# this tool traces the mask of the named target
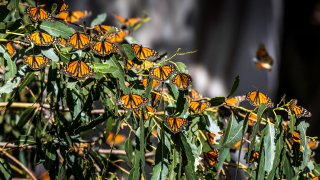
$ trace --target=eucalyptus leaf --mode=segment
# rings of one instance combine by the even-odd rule
[[[69,38],[75,31],[75,30],[62,23],[58,21],[43,21],[40,25],[40,29],[44,30],[45,31],[51,35],[58,37],[67,38]]]
[[[274,125],[269,122],[265,128],[264,144],[265,154],[265,163],[264,170],[269,174],[272,169],[275,158],[275,152],[276,148],[275,141],[275,130]]]
[[[106,19],[107,18],[107,14],[105,13],[101,13],[103,14],[99,14],[91,23],[91,27],[94,27],[96,25],[102,24]]]

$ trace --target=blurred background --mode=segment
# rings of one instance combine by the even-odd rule
[[[172,55],[180,47],[182,52],[197,50],[195,54],[177,57],[175,61],[182,61],[186,63],[193,78],[193,83],[196,89],[205,96],[213,97],[227,95],[236,76],[240,75],[240,85],[235,95],[242,95],[251,90],[259,90],[269,95],[276,104],[285,93],[288,100],[294,98],[298,99],[298,104],[304,107],[312,113],[312,117],[307,120],[311,127],[308,134],[313,137],[318,135],[320,115],[319,111],[320,89],[320,0],[314,0],[305,1],[291,0],[200,0],[107,0],[79,0],[75,1],[67,1],[71,10],[89,10],[93,15],[86,20],[91,21],[99,14],[108,12],[107,24],[117,25],[112,13],[126,17],[141,17],[147,12],[151,19],[151,21],[132,34],[142,45],[153,48],[161,52],[168,52],[168,56]],[[259,43],[264,43],[270,55],[274,61],[271,71],[258,69],[253,62]]]

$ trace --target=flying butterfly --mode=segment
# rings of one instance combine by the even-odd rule
[[[172,116],[168,116],[165,120],[165,121],[168,125],[170,129],[173,133],[177,133],[181,131],[184,126],[188,125],[188,121],[186,119]]]
[[[255,56],[254,61],[255,63],[257,68],[261,69],[265,69],[266,70],[271,71],[273,63],[273,60],[268,53],[264,44],[260,44],[258,49],[256,53],[256,58]]]
[[[219,155],[219,151],[215,150],[211,150],[207,152],[204,156],[205,159],[209,166],[212,167],[216,164],[217,164]]]
[[[26,8],[26,13],[30,18],[32,21],[36,22],[38,21],[51,20],[51,16],[47,11],[42,8],[34,6],[33,6]]]
[[[121,96],[118,102],[126,109],[136,109],[140,108],[143,104],[144,105],[148,103],[148,100],[140,95],[136,94],[129,94]]]
[[[87,77],[91,77],[95,74],[93,74],[93,70],[84,62],[80,60],[76,60],[69,62],[65,68],[64,67],[64,72],[70,76],[74,78],[81,79],[83,79]]]
[[[180,73],[176,74],[173,78],[172,83],[178,87],[178,89],[182,90],[186,90],[191,83],[192,81],[192,79],[190,75],[183,73]]]
[[[138,17],[128,18],[127,19],[122,17],[123,16],[115,15],[114,16],[122,25],[132,27],[138,23],[141,22],[141,18]]]
[[[146,111],[144,113],[144,118],[147,119],[155,112],[154,108],[150,107],[152,106],[147,105],[146,107],[145,105]],[[136,109],[133,111],[136,116],[139,117],[142,115],[143,107],[138,108],[140,109]]]
[[[150,48],[144,47],[142,45],[136,44],[131,44],[131,48],[133,51],[137,59],[141,60],[145,60],[156,57],[157,56],[157,52],[154,50]]]
[[[297,105],[297,101],[296,99],[292,99],[289,103],[288,108],[289,106],[290,111],[297,117],[295,118],[307,117],[311,117],[312,115],[309,111],[302,107]]]
[[[189,105],[190,110],[196,114],[199,114],[203,112],[203,110],[204,110],[210,106],[210,103],[206,101],[200,100],[196,101],[191,101]]]
[[[224,101],[226,105],[231,106],[239,106],[240,103],[245,100],[246,96],[235,96],[233,97],[225,98],[225,101]]]
[[[43,56],[37,55],[39,56],[31,55],[29,56],[24,57],[24,61],[23,62],[29,66],[32,70],[39,70],[46,66],[50,61],[49,59]]]
[[[42,32],[35,32],[26,36],[28,40],[36,45],[41,46],[48,46],[55,42],[55,38],[49,34]]]
[[[12,42],[7,42],[5,46],[7,51],[12,58],[16,53],[16,50]]]
[[[98,41],[93,43],[91,46],[91,48],[95,54],[103,57],[109,55],[109,54],[117,51],[117,47],[112,43],[109,42],[105,40],[101,40],[103,41]]]
[[[170,77],[172,74],[176,72],[176,67],[172,64],[167,64],[165,65],[164,65],[152,68],[150,71],[149,76],[154,78],[160,81],[167,81]]]
[[[68,5],[63,1],[62,1],[58,3],[57,6],[56,13],[64,12],[68,11]]]
[[[107,34],[106,37],[110,42],[115,43],[119,43],[123,42],[125,38],[128,34],[128,32],[126,31],[119,31],[121,32],[116,32]]]
[[[256,106],[260,106],[261,104],[265,104],[270,108],[274,107],[273,106],[273,103],[272,103],[270,98],[268,96],[261,92],[256,90],[254,90],[249,92],[248,92],[246,96],[246,98],[250,103],[251,105]]]
[[[122,143],[126,140],[127,137],[124,135],[120,134],[114,135],[114,133],[112,132],[110,132],[106,140],[106,143],[110,145],[111,146],[118,145]]]
[[[74,49],[84,49],[88,47],[90,43],[90,36],[89,36],[84,33],[80,32],[76,32],[72,34],[69,38],[68,42],[72,47],[73,45]]]
[[[63,11],[56,15],[55,18],[63,20],[68,23],[75,23],[79,21],[84,18],[85,18],[91,14],[87,11],[83,11],[79,10],[80,11],[73,11],[69,12],[67,11]]]
[[[161,82],[155,79],[153,79],[151,78],[150,80],[152,84],[151,87],[151,89],[153,89],[160,85]],[[142,83],[145,89],[146,89],[149,83],[149,78],[145,78],[147,77],[143,78]]]

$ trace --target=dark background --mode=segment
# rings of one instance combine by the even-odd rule
[[[298,99],[298,104],[304,107],[312,113],[312,117],[307,119],[311,126],[308,133],[311,136],[318,136],[320,114],[318,109],[320,98],[319,78],[320,58],[320,2],[316,0],[303,1],[293,0],[200,0],[179,0],[167,1],[145,0],[80,0],[76,1],[68,1],[71,10],[89,10],[93,15],[86,20],[91,20],[98,14],[108,12],[107,24],[117,25],[111,14],[117,14],[125,17],[142,16],[145,11],[149,14],[151,21],[143,26],[132,35],[142,44],[163,51],[167,51],[169,55],[174,53],[177,48],[182,48],[182,51],[198,50],[196,54],[177,58],[176,61],[183,61],[188,64],[190,72],[194,80],[194,86],[203,94],[213,97],[227,94],[235,76],[240,75],[241,82],[237,94],[245,94],[251,90],[257,89],[268,94],[276,104],[285,93],[288,100],[292,98]],[[268,51],[274,60],[273,70],[269,72],[257,69],[252,60],[260,42],[265,43]]]

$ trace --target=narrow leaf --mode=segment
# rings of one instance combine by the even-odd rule
[[[105,13],[101,13],[103,14],[99,14],[91,23],[91,27],[95,26],[96,25],[102,24],[106,19],[107,18],[107,14]]]
[[[265,155],[265,164],[264,169],[268,174],[272,169],[273,165],[275,156],[275,152],[276,148],[274,138],[275,140],[275,130],[274,125],[269,122],[268,123],[265,129],[264,143]]]

